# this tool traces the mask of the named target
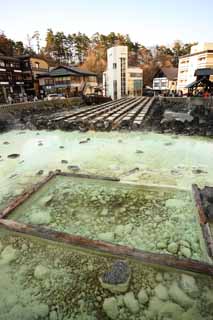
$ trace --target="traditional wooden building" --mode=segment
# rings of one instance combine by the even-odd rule
[[[52,69],[48,72],[40,74],[37,77],[39,81],[40,91],[40,95],[46,95],[50,93],[59,93],[63,94],[68,97],[77,95],[80,93],[84,92],[84,94],[90,94],[94,93],[98,86],[97,81],[97,76],[95,73],[75,67],[71,66],[64,66],[62,65]]]
[[[177,88],[178,68],[172,67],[162,67],[164,68],[160,68],[158,72],[156,74],[153,80],[153,89],[155,92],[156,93],[175,93],[177,89]]]
[[[4,103],[8,101],[8,97],[11,96],[15,102],[19,102],[23,101],[25,97],[33,96],[39,94],[37,75],[44,72],[48,72],[49,69],[48,64],[45,60],[37,57],[32,57],[28,55],[18,56],[15,57],[7,56],[1,54],[0,57],[0,103]]]

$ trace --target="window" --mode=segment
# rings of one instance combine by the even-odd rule
[[[130,73],[130,77],[135,78],[141,78],[142,77],[142,73]]]
[[[4,61],[0,61],[0,66],[2,67],[6,66],[5,65]]]
[[[126,93],[126,58],[120,58],[121,66],[121,96],[124,96]]]
[[[35,68],[38,69],[39,69],[39,62],[35,62]]]
[[[113,63],[113,69],[117,69],[117,63]]]

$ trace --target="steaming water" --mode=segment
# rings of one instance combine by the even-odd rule
[[[119,188],[119,194],[115,189],[111,208],[109,195],[115,187],[104,183],[102,194],[100,185],[90,188],[88,182],[77,182],[72,185],[73,196],[78,195],[78,199],[66,205],[65,212],[59,212],[61,207],[46,197],[59,190],[58,197],[63,195],[61,183],[66,187],[67,182],[63,179],[49,187],[49,191],[37,194],[38,202],[29,202],[30,212],[22,207],[15,213],[13,218],[31,221],[33,214],[33,206],[36,212],[44,212],[41,205],[45,206],[45,215],[46,219],[43,223],[55,229],[89,236],[93,238],[108,237],[114,234],[112,242],[130,244],[151,250],[167,252],[169,243],[175,252],[174,243],[178,243],[178,254],[190,255],[198,259],[202,258],[199,242],[199,238],[190,191],[192,182],[200,185],[213,185],[213,146],[211,140],[194,137],[179,137],[149,133],[85,133],[56,131],[52,132],[42,131],[38,133],[34,131],[19,132],[13,131],[0,135],[0,209],[6,206],[10,200],[44,177],[35,174],[40,170],[44,170],[44,176],[51,170],[59,169],[69,172],[68,165],[79,165],[80,172],[122,177],[122,182],[132,182],[137,184],[175,187],[173,191],[146,190],[138,195],[134,188],[127,187]],[[133,293],[136,301],[124,302],[124,294],[118,296],[101,287],[97,277],[110,267],[112,258],[93,255],[33,238],[17,235],[1,230],[0,235],[0,290],[1,294],[0,309],[0,319],[51,319],[110,319],[103,309],[104,298],[114,297],[113,303],[117,306],[115,319],[174,320],[212,320],[213,308],[213,290],[212,279],[195,275],[186,278],[183,273],[170,272],[166,270],[159,270],[137,265],[131,261],[132,279],[128,291]],[[89,205],[94,209],[92,217],[100,220],[93,236],[95,224],[88,220],[89,212],[78,203],[79,193],[87,191],[83,196],[87,202],[91,188],[95,194],[95,201]],[[122,204],[118,211],[114,207],[121,189],[125,193],[128,188],[128,197],[134,194],[131,204],[122,195]],[[168,219],[169,226],[155,218],[164,213]],[[86,228],[82,229],[82,216],[78,215],[79,210],[85,211]],[[127,224],[131,225],[124,236],[119,238],[119,233]],[[138,233],[134,232],[138,227],[145,240],[139,243]],[[11,153],[19,153],[20,157],[13,159],[6,158]],[[111,209],[117,216],[113,222],[109,213]],[[64,218],[69,213],[68,219],[76,223],[75,228]],[[136,167],[140,169],[131,175],[125,174]],[[146,303],[138,295],[142,288]],[[114,229],[118,221],[121,227],[119,232]],[[90,137],[88,143],[79,144],[80,141]],[[138,214],[138,202],[143,210]],[[67,160],[68,164],[62,164],[60,160]],[[182,192],[176,189],[185,189],[190,192]],[[152,213],[155,219],[148,219]],[[123,206],[128,214],[121,211]],[[154,202],[153,195],[159,200]],[[153,222],[156,230],[151,229]],[[159,246],[159,239],[164,240]],[[158,210],[158,201],[161,205]],[[149,205],[151,210],[147,213]],[[108,212],[104,211],[108,207]]]

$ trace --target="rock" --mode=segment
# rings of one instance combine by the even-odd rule
[[[67,164],[69,162],[66,160],[61,160],[62,165],[63,164]]]
[[[4,145],[8,145],[11,144],[7,141],[3,142]]]
[[[107,216],[108,214],[108,210],[109,209],[105,208],[101,211],[100,215],[103,216]]]
[[[43,225],[44,224],[48,225],[51,221],[51,219],[52,219],[50,214],[46,211],[47,212],[39,211],[34,211],[30,216],[30,222],[33,224]]]
[[[189,248],[181,246],[180,249],[180,254],[185,257],[188,258],[192,257],[191,256],[191,250]]]
[[[117,319],[117,318],[119,314],[119,310],[118,308],[116,299],[113,297],[109,298],[107,298],[104,300],[103,307],[104,312],[105,312],[110,319]]]
[[[159,242],[158,242],[156,246],[157,246],[158,249],[166,249],[167,247],[167,242],[165,241],[166,242],[161,241]]]
[[[102,233],[98,234],[98,239],[109,242],[112,242],[114,239],[114,233],[112,232],[104,232],[106,233]]]
[[[176,282],[173,282],[170,288],[169,289],[169,294],[172,299],[175,302],[183,307],[188,307],[192,306],[194,302],[191,298],[186,295],[184,291],[179,288]]]
[[[167,303],[162,303],[162,304],[159,311],[158,315],[158,319],[161,320],[167,319],[170,320],[182,320],[182,315],[184,311],[180,306],[174,303],[170,302],[165,302]],[[189,317],[188,320],[190,320],[191,319]],[[194,320],[193,317],[191,320]]]
[[[47,305],[43,303],[40,304],[35,306],[34,305],[33,311],[32,309],[33,313],[35,313],[37,317],[43,318],[47,317],[49,313],[49,309],[48,305]]]
[[[100,277],[99,278],[101,285],[104,289],[107,289],[113,293],[123,293],[127,291],[128,289],[131,276],[131,271],[128,265],[125,261],[119,260],[118,260],[114,262],[110,271],[106,272]]]
[[[19,252],[15,249],[10,245],[6,247],[5,248],[1,253],[0,265],[10,264],[13,261],[17,258],[18,253]]]
[[[181,280],[180,284],[182,289],[183,289],[185,293],[190,295],[190,296],[194,297],[194,298],[198,296],[199,292],[199,290],[196,284],[196,283],[195,279],[191,276],[184,274],[181,275]]]
[[[58,148],[63,149],[64,149],[64,146],[61,146]]]
[[[37,265],[34,271],[34,274],[35,278],[40,279],[38,280],[42,279],[45,279],[48,274],[49,274],[50,270],[46,267],[42,265],[38,265],[38,267]]]
[[[124,295],[124,303],[128,309],[131,313],[137,313],[139,310],[139,304],[137,300],[136,300],[133,292],[129,292]]]
[[[3,245],[1,241],[0,242],[0,253],[2,251],[3,247]]]
[[[43,146],[43,144],[44,143],[40,142],[39,141],[38,146]]]
[[[183,200],[177,199],[169,199],[165,202],[167,203],[165,204],[167,208],[180,208],[184,207],[185,204]]]
[[[157,297],[162,300],[168,300],[168,292],[166,287],[161,284],[159,284],[154,290]]]
[[[92,139],[88,138],[85,140],[83,140],[78,143],[80,144],[88,143],[88,142]]]
[[[40,170],[35,174],[38,175],[43,175],[44,171],[45,170]]]
[[[147,294],[146,290],[142,288],[139,292],[138,295],[138,299],[141,304],[146,304],[149,300],[149,296]]]
[[[150,315],[151,316],[147,319],[150,319],[155,318],[156,320],[156,315],[157,317],[159,311],[162,306],[163,303],[162,300],[161,300],[155,296],[154,297],[150,299],[148,311]]]
[[[80,169],[80,167],[76,165],[69,165],[67,168],[70,170],[75,171],[79,171]]]
[[[207,172],[201,169],[193,169],[192,172],[194,174],[201,174],[205,173],[206,175]]]
[[[58,320],[57,312],[56,311],[53,311],[50,313],[49,320]]]
[[[181,320],[202,320],[204,319],[201,315],[199,311],[198,311],[196,307],[194,307],[188,310],[184,313],[183,314],[182,313]]]
[[[161,273],[157,273],[156,277],[156,281],[159,282],[163,282],[163,275]]]
[[[40,200],[42,201],[40,202],[42,206],[49,206],[52,201],[53,201],[53,196],[52,195],[48,195],[44,197]]]
[[[136,150],[136,154],[142,154],[145,153],[141,150]]]
[[[8,158],[12,159],[16,159],[16,158],[20,157],[20,154],[17,154],[16,153],[8,155]]]
[[[171,254],[176,254],[178,250],[178,244],[174,242],[172,243],[170,243],[167,248],[168,252],[173,253]]]

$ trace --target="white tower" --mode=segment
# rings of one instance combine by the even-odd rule
[[[128,71],[127,73],[128,67],[128,47],[126,46],[116,46],[118,47],[113,47],[107,50],[107,71],[104,73],[103,78],[103,85],[105,89],[105,91],[104,89],[106,95],[111,97],[113,100],[118,99],[128,94]]]

